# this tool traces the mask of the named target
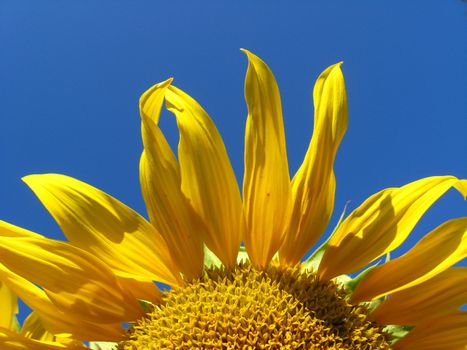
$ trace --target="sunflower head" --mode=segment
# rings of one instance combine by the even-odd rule
[[[245,139],[245,164],[241,192],[220,134],[208,114],[192,97],[173,85],[172,79],[156,84],[141,96],[140,105],[144,149],[140,161],[140,177],[143,195],[148,211],[148,220],[109,195],[81,181],[59,174],[30,175],[23,179],[60,225],[68,241],[56,241],[0,220],[0,298],[2,309],[0,320],[0,348],[7,350],[29,349],[40,350],[81,349],[86,345],[97,350],[209,349],[384,349],[402,350],[423,349],[466,349],[467,313],[459,310],[467,298],[467,268],[452,266],[467,256],[467,217],[452,219],[432,230],[410,250],[396,259],[390,260],[388,255],[402,244],[423,215],[445,192],[454,187],[467,197],[467,181],[451,176],[432,176],[373,194],[339,223],[329,238],[304,261],[304,257],[324,233],[333,212],[336,181],[333,166],[338,148],[347,128],[347,96],[340,63],[330,66],[318,78],[313,91],[314,109],[314,131],[302,164],[292,179],[289,173],[279,88],[269,67],[251,52],[244,50],[249,62],[245,82],[245,95],[248,108]],[[177,156],[172,150],[158,124],[163,103],[174,114],[180,134]],[[20,328],[15,318],[18,296],[35,311]],[[172,289],[162,292],[154,282],[168,284]]]
[[[215,267],[206,270],[206,275],[182,288],[165,293],[163,306],[154,307],[128,334],[129,339],[119,344],[119,349],[130,350],[150,350],[171,348],[180,349],[187,348],[220,349],[229,344],[232,348],[303,349],[313,344],[315,349],[389,349],[389,334],[384,332],[380,326],[367,320],[368,308],[360,305],[354,306],[348,303],[345,291],[332,281],[321,282],[316,274],[303,271],[298,267],[289,268],[271,264],[267,269],[259,270],[246,263],[241,263],[230,270]]]

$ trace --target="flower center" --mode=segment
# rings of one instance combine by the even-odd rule
[[[265,271],[258,271],[248,264],[241,264],[232,270],[212,268],[207,271],[206,276],[189,284],[184,288],[169,290],[164,297],[165,304],[157,306],[128,331],[127,339],[119,344],[120,350],[193,349],[367,349],[390,349],[388,335],[382,331],[382,327],[367,320],[368,309],[361,305],[351,305],[345,299],[346,293],[334,283],[319,281],[315,274],[301,271],[297,268],[286,268],[272,265]]]

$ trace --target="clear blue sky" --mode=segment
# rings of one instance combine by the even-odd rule
[[[315,78],[328,65],[343,60],[349,99],[349,128],[336,159],[337,193],[334,222],[348,199],[353,209],[371,194],[385,187],[399,186],[424,176],[450,174],[467,178],[467,43],[467,4],[461,0],[371,1],[140,1],[1,0],[0,5],[0,218],[52,237],[62,237],[59,228],[20,178],[31,173],[59,172],[76,177],[104,190],[146,216],[138,179],[138,163],[141,149],[138,97],[152,84],[173,76],[176,84],[197,99],[213,118],[223,136],[239,180],[243,172],[243,139],[246,111],[243,93],[243,84],[247,61],[238,48],[248,48],[267,62],[275,74],[281,90],[291,173],[299,166],[309,141],[313,121],[311,93]],[[404,251],[423,235],[445,220],[467,215],[467,205],[455,191],[449,191],[425,216],[397,255]],[[173,118],[167,113],[161,121],[173,145],[178,141]]]

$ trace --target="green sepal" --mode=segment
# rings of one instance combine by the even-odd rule
[[[219,258],[204,244],[204,267],[207,268],[217,267],[218,268],[222,267],[223,265]]]
[[[334,281],[340,285],[345,288],[345,286],[353,279],[349,276],[344,274],[342,275],[340,275],[335,278]]]
[[[369,267],[363,271],[358,275],[354,278],[348,281],[345,285],[345,287],[348,291],[353,292],[354,292],[358,285],[364,278],[367,274],[377,266],[378,266],[378,263],[375,264]]]
[[[89,344],[89,348],[93,350],[116,350],[118,345],[118,343],[112,342],[90,342]]]
[[[142,308],[145,313],[152,311],[154,307],[154,304],[151,302],[146,300],[140,299],[138,299],[138,302]]]
[[[393,345],[402,338],[406,335],[414,328],[413,326],[399,325],[387,325],[387,326],[383,328],[383,330],[391,335],[391,345]]]
[[[237,263],[239,264],[242,262],[249,262],[250,260],[245,246],[243,245],[241,245],[237,256]]]
[[[13,330],[17,332],[15,333],[20,333],[21,329],[21,326],[19,322],[17,317],[15,316],[13,316]]]
[[[367,274],[377,266],[379,265],[379,262],[377,262],[360,273],[359,275],[352,279],[344,283],[344,288],[345,288],[350,292],[348,296],[350,297],[351,295],[355,290],[360,282],[364,279]],[[371,311],[375,309],[385,300],[385,296],[383,296],[375,300],[366,302],[365,303],[369,308],[370,312]],[[385,257],[384,263],[388,262],[390,259],[390,253],[387,253]]]
[[[308,259],[304,261],[301,265],[302,270],[313,272],[311,271],[317,271],[327,246],[330,236],[319,248],[312,253]]]
[[[369,267],[363,271],[357,276],[346,283],[345,287],[350,291],[353,292],[361,281],[362,281],[367,274],[377,266],[378,266],[380,262],[378,261],[373,265]],[[385,257],[384,263],[387,263],[390,259],[390,253],[387,253]]]
[[[321,244],[301,265],[302,270],[309,271],[317,271],[329,241],[334,234],[340,226],[343,221],[349,202],[348,201],[345,205],[337,224],[336,225],[331,234],[326,241]]]

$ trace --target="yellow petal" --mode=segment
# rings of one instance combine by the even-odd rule
[[[0,261],[6,268],[30,281],[43,287],[49,297],[63,312],[91,322],[97,319],[103,323],[123,322],[135,319],[142,314],[138,303],[121,289],[112,271],[95,256],[69,244],[44,238],[20,237],[16,238],[8,237],[0,237]]]
[[[339,63],[327,68],[320,76],[315,85],[314,91],[315,117],[313,135],[305,159],[292,180],[292,196],[293,208],[289,227],[282,246],[278,252],[282,263],[293,265],[299,262],[304,255],[319,238],[327,226],[334,207],[335,185],[335,178],[333,170],[333,165],[337,150],[347,128],[348,113],[347,108],[347,99],[344,80]]]
[[[371,262],[398,247],[407,237],[426,210],[442,195],[453,186],[459,189],[460,180],[452,176],[434,176],[415,181],[399,188],[388,188],[373,195],[347,217],[330,239],[318,270],[321,279],[330,279],[336,276],[353,272],[362,268]]]
[[[462,259],[467,256],[467,217],[448,221],[435,229],[418,242],[413,248],[403,255],[371,270],[362,280],[358,285],[352,297],[353,302],[357,302],[365,300],[373,300],[379,298],[384,295],[408,288],[428,280],[437,274],[445,270]]]
[[[371,319],[381,324],[416,325],[431,317],[438,317],[444,314],[451,313],[461,307],[467,299],[467,267],[457,267],[448,269],[434,277],[413,287],[396,292],[384,300],[370,315]],[[429,263],[429,259],[425,262]]]
[[[202,238],[205,234],[205,230],[201,223],[201,219],[197,217],[188,200],[182,192],[180,168],[175,156],[161,131],[157,125],[164,96],[170,80],[151,87],[140,99],[140,109],[142,121],[142,131],[144,150],[140,162],[140,180],[144,197],[151,222],[165,239],[179,269],[185,276],[189,280],[200,277],[203,270],[203,245]]]
[[[214,252],[226,266],[232,266],[236,264],[236,258],[242,237],[241,224],[242,205],[238,185],[223,142],[214,124],[207,114],[198,103],[184,92],[170,85],[165,94],[167,107],[176,117],[180,135],[178,154],[180,165],[182,191],[190,201],[194,209],[203,221],[207,229],[206,242],[210,250]]]
[[[21,328],[21,335],[27,338],[37,340],[41,342],[48,343],[55,343],[82,346],[80,342],[75,340],[71,338],[69,334],[54,334],[47,330],[43,321],[40,317],[36,312],[31,312],[25,319]]]
[[[34,232],[25,229],[0,220],[0,236],[7,237],[42,237],[42,236]]]
[[[83,340],[95,340],[118,341],[123,337],[124,332],[119,323],[113,324],[102,324],[96,319],[96,323],[88,322],[72,314],[60,310],[50,299],[45,292],[34,284],[10,271],[0,263],[0,279],[32,309],[42,320],[46,329],[54,334],[63,333],[71,334],[72,338]]]
[[[67,350],[78,350],[76,349],[82,350],[86,347],[72,344],[63,344],[56,342],[43,342],[28,338],[18,334],[12,332],[5,329],[0,328],[0,348],[3,350]]]
[[[20,334],[27,338],[33,339],[41,341],[52,342],[54,341],[54,335],[45,329],[43,322],[40,317],[36,312],[31,312],[24,321],[21,330]]]
[[[114,198],[99,190],[85,183],[67,176],[56,174],[29,175],[23,179],[34,192],[58,223],[69,240],[75,245],[97,256],[111,267],[116,274],[126,277],[139,276],[151,280],[156,280],[173,285],[180,283],[165,241],[150,223],[138,214]]]
[[[0,327],[2,327],[14,331],[17,327],[16,315],[18,312],[17,297],[9,287],[4,283],[0,282]]]
[[[167,87],[172,83],[173,79],[170,78],[162,82],[154,85],[142,94],[139,101],[140,114],[144,124],[148,120],[152,120],[153,123],[157,125],[159,121],[160,115],[161,106],[163,102],[165,92]],[[143,138],[145,135],[143,131]]]
[[[243,189],[244,212],[246,224],[245,243],[250,259],[255,266],[262,267],[266,266],[282,244],[286,228],[289,222],[290,212],[290,181],[282,113],[280,94],[274,77],[268,66],[259,58],[247,50],[242,50],[247,54],[249,61],[245,82],[245,96],[248,107],[248,113],[245,137],[245,163]]]
[[[429,319],[415,327],[410,333],[397,342],[393,347],[394,350],[465,350],[467,345],[467,312],[458,311],[454,313],[449,314],[439,317]]]
[[[136,299],[148,301],[154,304],[162,304],[162,293],[153,281],[138,280],[131,278],[117,277],[118,282],[121,287],[126,291],[130,293]]]

